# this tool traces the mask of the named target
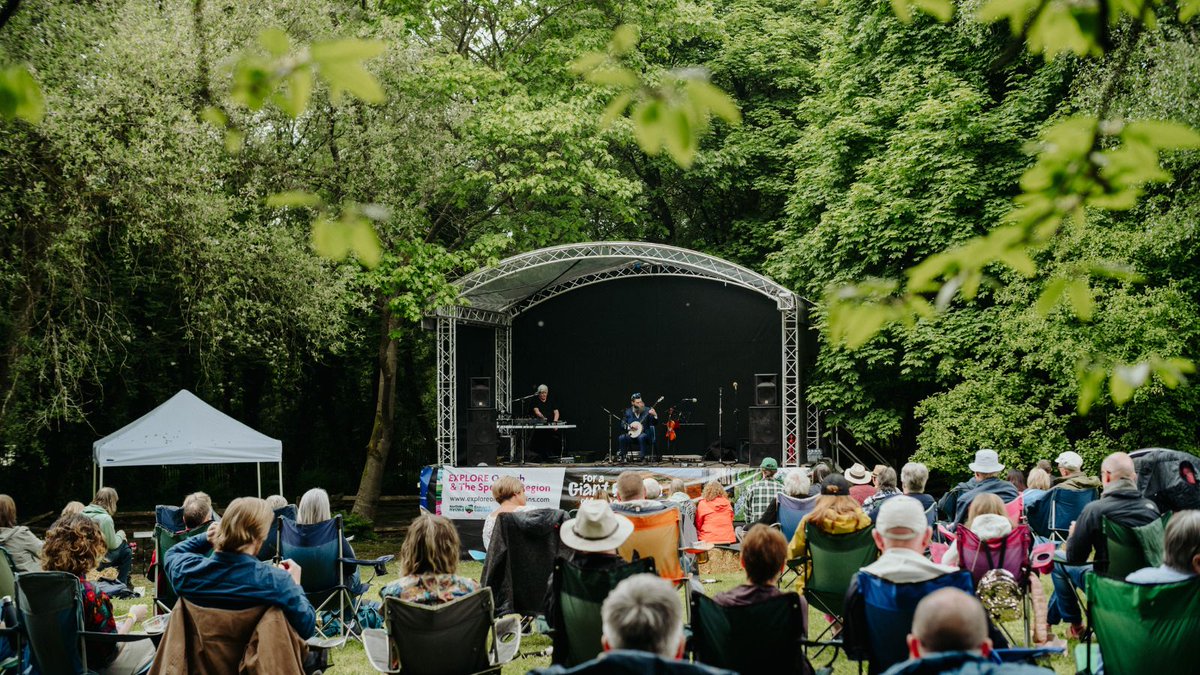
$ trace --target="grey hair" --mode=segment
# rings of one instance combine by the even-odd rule
[[[925,464],[917,462],[908,462],[901,468],[901,483],[904,491],[909,492],[919,493],[924,491],[929,475],[929,471]]]
[[[265,500],[270,507],[274,510],[287,506],[288,503],[286,498],[281,495],[271,495]]]
[[[1200,511],[1192,510],[1182,510],[1173,515],[1166,529],[1164,544],[1164,561],[1169,567],[1182,572],[1192,573],[1192,559],[1200,553]]]
[[[548,386],[545,384],[540,384],[537,388],[537,393],[549,392],[548,391]]]
[[[313,524],[326,521],[332,518],[328,493],[322,488],[312,488],[304,494],[298,506],[297,523],[302,524]]]
[[[801,470],[792,470],[787,473],[783,481],[783,488],[786,494],[793,497],[802,498],[807,497],[811,487],[811,481],[806,472]]]
[[[662,494],[662,486],[656,479],[647,477],[643,481],[645,487],[646,499],[651,499],[651,500],[660,498]]]
[[[679,492],[686,493],[686,485],[682,479],[677,478],[673,478],[670,482],[669,488],[672,495],[673,494]]]
[[[683,634],[682,613],[679,597],[671,583],[653,574],[638,574],[621,581],[605,600],[601,609],[603,634],[610,648],[650,652],[669,659],[675,658],[684,638]]]

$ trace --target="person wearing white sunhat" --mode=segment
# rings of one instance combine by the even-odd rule
[[[875,494],[877,490],[872,483],[873,479],[873,474],[867,470],[865,466],[860,463],[856,463],[844,471],[843,475],[851,485],[849,495],[859,502],[860,505],[864,504],[867,499]]]
[[[1100,478],[1084,474],[1082,470],[1083,460],[1078,453],[1071,451],[1065,451],[1056,458],[1056,462],[1060,475],[1054,479],[1052,489],[1093,490],[1101,488]]]
[[[953,523],[957,524],[965,520],[967,512],[973,499],[982,494],[996,494],[1006,504],[1018,497],[1019,493],[1016,487],[1006,480],[999,478],[1005,467],[999,460],[998,454],[995,450],[984,448],[975,453],[975,461],[969,464],[969,468],[974,474],[972,479],[958,486],[947,495],[947,498],[959,491],[957,498],[951,501],[953,509],[949,508],[946,497],[942,500],[943,509],[947,514],[954,513]]]
[[[626,541],[635,528],[630,518],[614,513],[609,503],[599,499],[588,499],[581,502],[576,517],[564,522],[559,531],[560,541],[575,552],[571,563],[582,570],[600,571],[622,567],[627,563],[617,552],[617,548]],[[557,617],[558,607],[558,594],[554,592],[554,581],[552,577],[548,583],[546,601],[546,619],[552,626]]]

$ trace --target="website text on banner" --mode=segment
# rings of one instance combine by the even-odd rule
[[[443,467],[439,474],[439,496],[436,513],[457,520],[483,520],[498,506],[491,495],[492,484],[502,476],[514,476],[524,483],[529,509],[548,508],[560,508],[564,476],[564,468],[555,468]]]

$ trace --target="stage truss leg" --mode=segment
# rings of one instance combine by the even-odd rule
[[[457,462],[457,407],[456,392],[457,376],[456,369],[457,353],[456,344],[457,322],[455,318],[438,316],[437,321],[437,414],[438,424],[436,441],[439,465],[455,466]]]
[[[495,326],[495,368],[496,406],[501,411],[511,414],[511,324]]]
[[[821,439],[820,418],[821,413],[819,407],[815,404],[811,403],[807,405],[806,426],[806,451],[810,460],[816,458],[820,458],[822,454],[820,446]]]
[[[800,414],[800,342],[801,336],[797,306],[794,302],[788,307],[781,309],[782,341],[782,412],[783,420],[782,449],[783,467],[798,467],[802,460],[800,456],[801,431]]]

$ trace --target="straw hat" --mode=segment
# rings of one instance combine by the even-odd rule
[[[564,544],[575,550],[585,552],[597,552],[615,549],[627,540],[634,528],[632,521],[625,517],[615,514],[607,502],[596,499],[589,499],[582,502],[575,518],[567,520],[560,529],[560,537]]]
[[[861,485],[870,483],[872,479],[872,474],[860,463],[856,463],[844,471],[843,475],[851,484]]]

